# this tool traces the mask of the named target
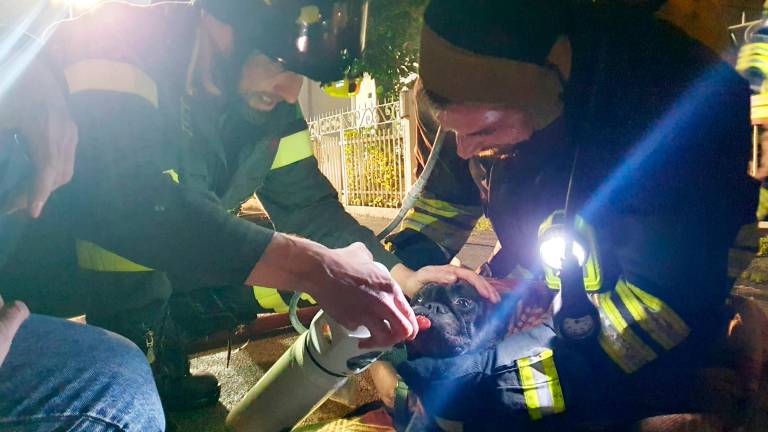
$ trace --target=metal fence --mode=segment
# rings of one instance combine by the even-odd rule
[[[406,140],[404,136],[406,132],[401,119],[401,105],[399,101],[392,101],[373,107],[331,113],[308,120],[316,156],[321,170],[336,188],[344,205],[389,208],[396,208],[400,207],[407,188],[410,184],[404,174],[409,171],[406,166],[408,155]]]

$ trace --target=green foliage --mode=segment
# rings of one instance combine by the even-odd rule
[[[345,132],[345,164],[347,177],[349,184],[349,205],[390,208],[399,208],[401,203],[399,183],[402,176],[402,155],[389,151],[384,141],[376,138],[377,131],[371,128]]]
[[[478,220],[478,221],[475,227],[474,226],[474,231],[478,232],[485,231],[492,231],[493,227],[489,219],[484,216]]]
[[[396,99],[402,87],[401,81],[417,71],[420,33],[422,24],[422,12],[430,0],[372,0],[369,11],[370,15],[366,51],[364,57],[359,63],[357,67],[361,72],[368,72],[382,89],[382,96],[388,99]]]

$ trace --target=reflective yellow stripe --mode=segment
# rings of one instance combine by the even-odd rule
[[[523,394],[530,418],[533,420],[540,420],[542,417],[536,384],[533,370],[531,366],[531,358],[522,358],[517,361],[519,368],[521,383],[523,390]]]
[[[406,221],[405,226],[418,231],[422,231],[423,228],[438,222],[438,218],[413,210],[409,215]]]
[[[643,342],[629,327],[610,297],[610,293],[599,294],[599,311],[602,325],[599,343],[610,357],[627,373],[632,373],[657,357],[656,353]]]
[[[661,329],[656,328],[655,324],[646,312],[640,300],[631,293],[626,283],[622,280],[617,283],[616,290],[621,300],[634,319],[646,333],[647,333],[660,345],[668,350],[675,346],[675,342],[670,339]]]
[[[300,297],[300,299],[314,305],[315,304],[317,304],[316,300],[314,300],[314,298],[309,295],[305,293],[302,293]]]
[[[688,336],[690,330],[683,320],[661,300],[633,285],[624,279],[620,279],[615,288],[621,302],[641,329],[661,347],[666,350],[674,348]],[[656,353],[644,343],[631,329],[610,297],[611,293],[606,293],[599,296],[600,300],[599,309],[603,326],[600,337],[600,344],[609,356],[627,373],[631,373],[656,358]]]
[[[96,59],[74,63],[66,67],[64,71],[65,77],[71,94],[91,90],[111,91],[136,95],[144,99],[157,108],[159,104],[157,85],[145,72],[135,66],[128,63]]]
[[[175,170],[171,169],[169,170],[163,171],[163,173],[168,175],[172,180],[173,181],[178,184],[180,182],[178,173]]]
[[[768,217],[768,190],[767,188],[760,186],[758,206],[756,214],[758,220],[761,221]]]
[[[530,357],[518,359],[517,362],[523,394],[530,418],[534,420],[539,420],[545,415],[559,414],[565,411],[565,402],[554,360],[552,349],[545,349],[540,353]]]
[[[142,266],[104,249],[93,243],[83,240],[76,240],[76,249],[79,267],[82,269],[101,272],[143,272],[152,271],[152,269]]]
[[[565,411],[565,402],[561,387],[559,383],[559,377],[555,365],[553,356],[550,351],[550,355],[543,359],[542,362],[544,367],[545,375],[550,378],[549,385],[549,389],[553,402],[553,413],[560,413]]]
[[[279,144],[278,150],[272,165],[270,169],[275,170],[286,166],[307,158],[313,156],[313,150],[309,132],[308,130],[304,130],[286,137],[282,138]]]
[[[677,345],[689,335],[690,330],[686,323],[668,306],[661,300],[657,298],[626,281],[620,279],[619,283],[625,284],[629,291],[643,303],[646,314],[648,327],[652,337],[656,338],[658,337],[669,341],[669,346],[661,345],[668,350]],[[645,329],[641,321],[641,325]]]
[[[414,210],[408,216],[403,223],[403,227],[409,229],[419,232],[423,234],[448,250],[460,250],[464,245],[471,234],[471,230],[466,230],[429,215],[418,212],[418,210]]]
[[[420,198],[416,203],[415,207],[424,209],[424,210],[436,215],[448,218],[453,218],[465,212],[445,201],[433,199]]]
[[[259,305],[264,309],[273,310],[278,313],[283,313],[288,312],[289,306],[280,295],[280,294],[276,289],[257,286],[253,286],[254,295]]]

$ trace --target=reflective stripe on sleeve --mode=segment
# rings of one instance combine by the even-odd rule
[[[92,90],[110,91],[135,95],[144,99],[157,109],[159,105],[158,89],[155,81],[139,68],[128,63],[97,59],[92,59],[71,64],[64,69],[64,74],[71,94]]]
[[[111,252],[91,242],[77,239],[76,244],[76,249],[78,264],[81,269],[100,272],[144,272],[153,271],[153,269],[140,265]]]
[[[534,356],[518,359],[517,362],[523,394],[529,415],[532,420],[541,420],[543,416],[561,413],[565,411],[565,403],[562,390],[554,361],[553,350],[547,349]]]
[[[403,227],[419,232],[431,239],[450,251],[459,251],[464,245],[482,211],[477,207],[455,205],[445,201],[421,197],[417,201],[413,209],[404,220]]]
[[[599,294],[599,306],[602,328],[599,340],[602,347],[611,358],[627,373],[633,373],[649,362],[654,360],[661,351],[672,349],[684,340],[691,331],[679,316],[661,300],[633,285],[624,279],[620,279],[615,288],[615,292]],[[655,346],[655,350],[643,340]]]
[[[289,311],[289,306],[276,289],[258,286],[253,286],[254,297],[255,297],[260,307],[279,313],[285,313]]]
[[[277,153],[270,169],[275,170],[305,159],[314,155],[309,130],[304,130],[288,136],[281,139],[279,144]]]

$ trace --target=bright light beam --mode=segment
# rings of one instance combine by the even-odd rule
[[[0,64],[4,64],[6,63],[5,59],[10,55],[12,49],[18,42],[22,36],[24,36],[31,25],[44,9],[42,0],[36,3],[36,7],[29,11],[17,26],[12,27],[8,35],[3,37],[0,41]]]
[[[72,0],[80,6],[78,14],[64,19],[51,19],[47,26],[41,26],[44,30],[37,36],[28,33],[29,28],[45,9],[46,0],[37,1],[34,8],[30,10],[19,24],[13,27],[7,36],[3,36],[0,42],[0,85],[0,102],[7,92],[35,58],[59,24],[76,20],[85,15],[99,5],[111,3],[126,4],[141,7],[148,7],[163,4],[190,4],[192,0],[174,0],[158,1],[151,4],[137,4],[127,0]],[[23,45],[21,49],[17,47],[19,43],[24,36],[29,38],[30,42]]]
[[[650,174],[654,163],[675,151],[683,150],[677,146],[681,141],[691,145],[690,140],[673,140],[669,138],[679,136],[680,130],[697,127],[697,122],[706,117],[712,118],[705,112],[722,108],[708,103],[707,100],[727,82],[728,71],[726,66],[721,65],[711,69],[698,79],[668,111],[658,123],[633,149],[627,157],[602,184],[593,194],[579,213],[585,220],[594,220],[600,210],[605,209],[612,198],[623,193],[628,182],[638,179],[638,173]]]
[[[44,9],[45,1],[39,1],[34,8],[29,11],[21,22],[11,30],[9,34],[0,41],[0,66],[4,72],[0,76],[0,100],[3,98],[8,90],[29,65],[43,46],[45,42],[35,39],[22,47],[19,52],[13,53],[14,48],[27,33],[27,31],[31,25],[40,15]]]

